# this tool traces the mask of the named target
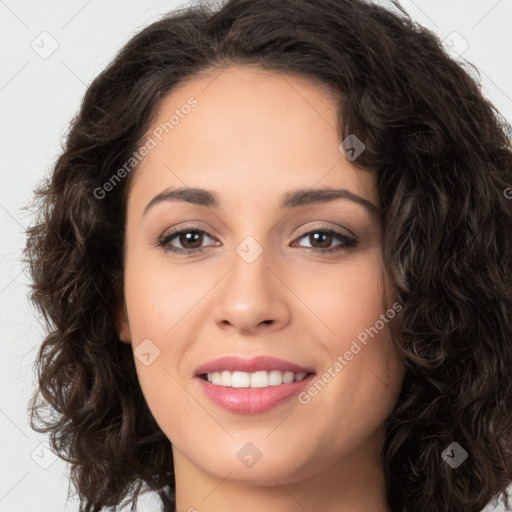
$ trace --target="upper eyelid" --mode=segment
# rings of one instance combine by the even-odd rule
[[[316,230],[319,231],[332,231],[340,233],[341,235],[354,237],[356,240],[360,240],[360,238],[352,232],[352,231],[345,227],[342,228],[339,226],[335,227],[329,226],[324,226],[317,224],[308,227],[302,230],[300,230],[296,237],[300,237],[311,232]],[[341,229],[343,229],[349,232],[349,235],[340,232]]]

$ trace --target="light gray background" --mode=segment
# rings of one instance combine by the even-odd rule
[[[43,332],[36,314],[27,301],[27,279],[21,268],[20,256],[24,241],[24,229],[31,223],[29,215],[21,208],[29,203],[37,181],[50,170],[60,151],[60,145],[69,122],[77,110],[87,86],[132,35],[164,13],[186,4],[176,1],[111,0],[102,2],[98,0],[49,0],[42,2],[23,0],[0,0],[0,110],[1,114],[0,153],[1,185],[0,192],[1,263],[0,276],[0,378],[0,512],[37,512],[78,511],[78,501],[66,499],[68,486],[67,465],[44,448],[45,437],[32,431],[27,422],[26,405],[35,384],[32,366]],[[432,30],[453,47],[451,51],[476,65],[480,72],[484,92],[508,120],[512,121],[512,70],[510,52],[512,45],[512,0],[404,0],[402,4],[414,19]],[[138,512],[159,510],[149,495],[139,502]],[[56,44],[55,52],[48,55]]]

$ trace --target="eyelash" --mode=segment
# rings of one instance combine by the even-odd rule
[[[195,226],[186,226],[180,229],[171,231],[170,233],[159,238],[157,246],[163,249],[164,251],[176,254],[194,254],[203,250],[205,248],[186,249],[182,249],[170,246],[170,242],[179,235],[185,233],[199,233],[205,235],[213,239],[213,237],[207,232]],[[324,249],[302,247],[303,249],[307,249],[311,252],[316,253],[335,253],[348,250],[358,245],[359,241],[334,230],[327,228],[320,228],[314,227],[313,229],[300,234],[296,241],[307,235],[314,233],[321,233],[331,235],[345,244],[336,248]]]

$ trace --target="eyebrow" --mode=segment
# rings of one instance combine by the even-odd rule
[[[279,205],[281,209],[289,208],[294,208],[308,205],[328,202],[339,199],[348,199],[366,208],[370,213],[379,217],[382,215],[383,211],[372,202],[345,189],[321,188],[323,189],[300,189],[287,192],[282,196]],[[216,208],[220,208],[220,201],[216,193],[205,189],[197,188],[182,187],[175,189],[167,189],[152,198],[145,208],[143,214],[144,215],[153,207],[160,203],[170,201],[183,201],[197,205]]]

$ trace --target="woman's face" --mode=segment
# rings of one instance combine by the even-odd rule
[[[336,128],[336,104],[319,86],[299,78],[245,66],[234,66],[178,86],[160,104],[158,118],[145,137],[146,153],[134,175],[127,208],[125,271],[126,315],[119,320],[120,339],[132,344],[139,381],[152,415],[173,444],[175,466],[262,485],[292,482],[333,470],[354,469],[355,460],[378,466],[383,434],[382,424],[392,410],[400,390],[404,368],[390,340],[388,321],[401,309],[384,291],[385,276],[381,256],[381,236],[378,219],[366,202],[380,206],[374,175],[355,168],[351,160],[358,153],[340,151]],[[321,193],[323,189],[345,190],[362,201]],[[205,190],[172,197],[170,193],[189,188]]]

